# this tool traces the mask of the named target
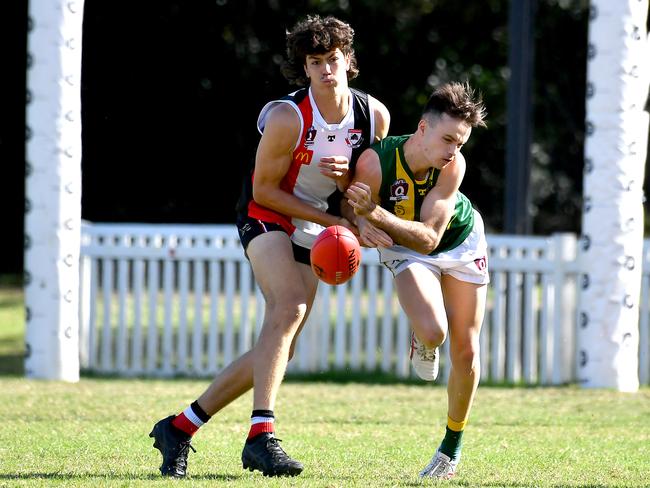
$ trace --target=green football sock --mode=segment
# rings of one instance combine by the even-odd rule
[[[453,460],[458,458],[461,452],[463,431],[454,431],[447,427],[446,428],[446,433],[444,438],[440,446],[439,450],[443,453],[448,456]]]

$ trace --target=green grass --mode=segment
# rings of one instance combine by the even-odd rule
[[[160,458],[147,435],[156,419],[183,409],[208,386],[205,380],[150,380],[83,377],[77,384],[28,380],[15,372],[0,375],[0,486],[128,487],[136,486],[274,486],[339,487],[446,485],[450,486],[605,487],[650,487],[650,389],[644,387],[637,395],[572,387],[554,388],[530,388],[480,387],[465,438],[462,462],[455,480],[443,483],[421,482],[416,478],[442,437],[446,415],[446,392],[443,386],[426,384],[347,382],[342,375],[323,375],[324,381],[309,382],[290,378],[282,385],[276,410],[278,435],[287,451],[305,464],[305,473],[294,479],[271,479],[241,469],[240,452],[248,427],[252,397],[249,392],[214,417],[194,438],[197,453],[190,453],[190,479],[182,481],[161,479],[158,473]],[[22,353],[22,297],[19,291],[0,289],[0,357],[19,357]]]
[[[444,429],[446,394],[441,386],[379,385],[352,383],[284,383],[276,410],[278,434],[286,450],[304,462],[307,470],[297,479],[271,480],[241,469],[239,458],[251,405],[249,393],[220,413],[196,435],[194,443],[199,452],[190,454],[191,486],[250,486],[255,482],[265,486],[410,486],[418,484],[416,473],[426,464]],[[159,479],[157,469],[161,458],[146,435],[159,417],[175,412],[189,404],[205,387],[204,381],[154,381],[83,378],[77,385],[10,378],[2,381],[0,412],[4,420],[0,435],[0,486],[179,486],[178,482]],[[650,443],[650,392],[631,395],[574,388],[514,389],[491,387],[480,389],[465,439],[464,458],[452,486],[535,486],[544,487],[649,486],[648,447]]]

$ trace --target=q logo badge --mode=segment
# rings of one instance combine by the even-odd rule
[[[390,198],[389,196],[390,201],[395,201],[400,202],[398,201],[408,200],[408,183],[403,179],[398,179],[391,185],[390,192]]]

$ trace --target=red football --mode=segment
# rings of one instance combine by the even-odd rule
[[[326,228],[319,234],[312,247],[310,252],[312,270],[319,279],[331,285],[337,285],[347,282],[358,271],[361,258],[360,245],[355,235],[346,227],[335,225]]]

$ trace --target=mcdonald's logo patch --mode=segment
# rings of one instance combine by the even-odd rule
[[[313,151],[311,150],[299,150],[301,151],[296,151],[294,154],[294,160],[299,163],[304,164],[310,164],[313,156]]]

